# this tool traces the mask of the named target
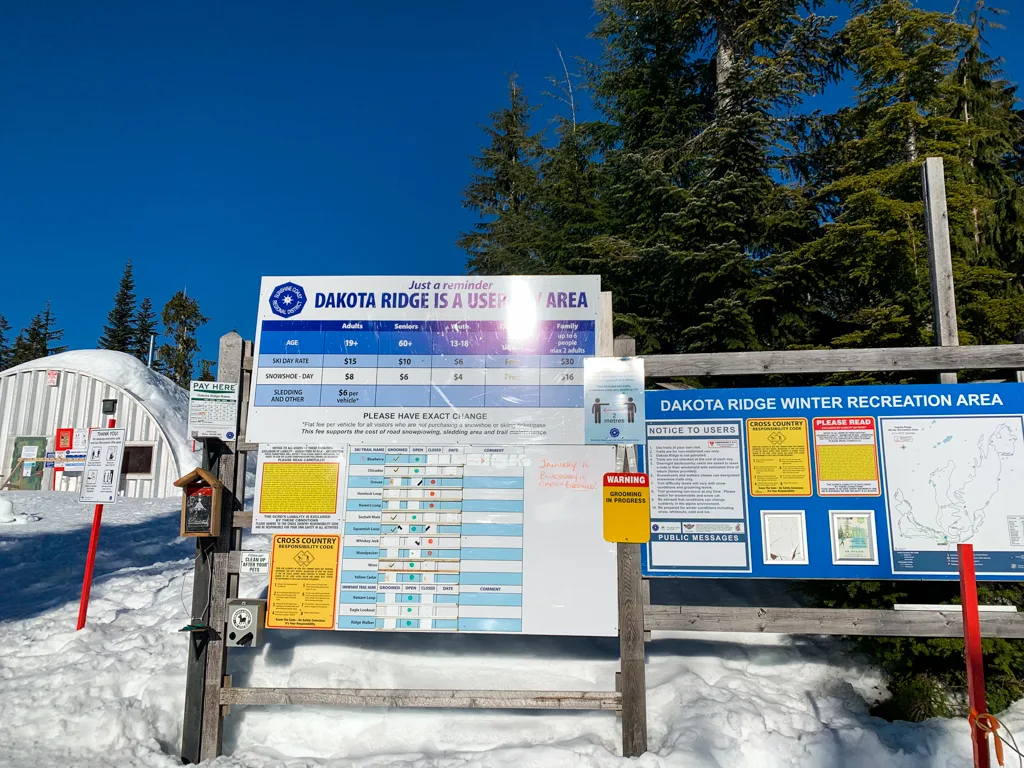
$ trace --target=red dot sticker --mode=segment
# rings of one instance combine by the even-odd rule
[[[431,484],[433,485],[436,484],[436,480],[431,480]]]
[[[429,506],[429,508],[434,508],[435,505],[432,503],[430,503]]]
[[[428,542],[430,544],[434,543],[433,542],[433,539],[429,539]]]
[[[430,496],[434,496],[436,492],[432,491],[430,492]]]

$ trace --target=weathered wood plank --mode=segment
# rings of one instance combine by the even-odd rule
[[[640,545],[619,543],[617,547],[619,636],[620,642],[622,706],[622,748],[624,757],[637,757],[647,751],[647,727],[643,589],[640,568]]]
[[[513,709],[616,710],[620,707],[621,695],[613,692],[571,691],[532,691],[376,689],[292,688],[224,688],[220,695],[220,703],[228,705],[318,705],[356,707],[476,708]]]
[[[948,221],[943,162],[942,157],[927,157],[921,168],[924,210],[929,259],[933,323],[938,344],[943,347],[958,346],[958,331]],[[941,372],[940,383],[957,383],[956,372]]]
[[[624,336],[614,338],[614,356],[619,357],[631,357],[636,355],[636,343],[635,338]]]
[[[205,636],[190,634],[186,673],[186,688],[180,757],[185,764],[195,764],[201,761],[201,739],[203,704],[203,694],[206,666],[206,653]],[[198,537],[196,541],[196,560],[194,571],[191,616],[208,624],[208,598],[210,586],[212,555],[215,541]]]
[[[646,607],[644,615],[645,628],[649,630],[737,632],[780,634],[929,637],[962,637],[962,621],[960,613],[890,610],[676,606],[653,605]],[[1024,638],[1024,615],[1012,613],[981,613],[982,634],[987,637]]]
[[[218,699],[226,661],[222,635],[226,618],[226,601],[231,587],[230,572],[237,572],[237,563],[232,567],[229,554],[240,539],[239,534],[233,527],[233,513],[239,506],[236,494],[240,483],[234,444],[211,440],[204,442],[204,466],[213,469],[225,487],[222,497],[221,529],[216,539],[200,540],[197,544],[201,556],[197,558],[193,595],[193,616],[208,626],[208,631],[194,634],[190,645],[186,689],[181,755],[183,762],[192,763],[218,756],[221,749],[222,719]],[[245,344],[237,333],[232,332],[221,337],[218,360],[218,381],[240,382],[243,376],[242,361]],[[244,471],[240,479],[244,487]]]
[[[599,345],[597,351],[597,356],[614,356],[613,318],[612,301],[612,293],[608,291],[602,291],[600,297],[598,326],[599,332]]]
[[[737,375],[890,371],[943,371],[967,369],[1019,369],[1024,367],[1024,345],[1007,345],[829,350],[797,350],[785,351],[654,355],[645,357],[645,373],[649,377]]]
[[[233,527],[241,529],[252,527],[253,513],[250,511],[240,511],[235,513],[233,523]]]
[[[207,649],[207,658],[204,693],[201,752],[202,761],[211,760],[221,755],[222,748],[223,718],[220,706],[221,687],[226,666],[226,651],[224,643],[224,635],[226,624],[226,608],[228,584],[228,552],[214,552],[213,573],[210,612],[210,623],[211,631]]]

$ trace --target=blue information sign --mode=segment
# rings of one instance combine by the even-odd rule
[[[650,391],[646,393],[647,439],[644,461],[651,480],[651,539],[641,554],[644,576],[729,576],[775,578],[898,579],[957,579],[957,543],[973,543],[979,580],[1024,580],[1024,384],[1001,384]]]

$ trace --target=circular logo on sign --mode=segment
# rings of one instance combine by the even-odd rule
[[[653,526],[652,524],[652,529],[655,533],[656,532],[660,530],[660,526],[658,524],[654,524]]]
[[[239,609],[234,612],[231,617],[232,626],[236,629],[241,630],[245,630],[252,624],[253,620],[251,612],[247,609]]]
[[[278,286],[272,291],[269,300],[271,311],[278,316],[288,318],[300,313],[306,302],[306,297],[302,287],[292,282],[288,282]]]
[[[613,429],[610,429],[609,433],[612,438],[616,438],[619,437],[620,433],[619,429],[615,428],[611,428]]]
[[[226,437],[229,439],[231,439],[234,437],[234,433],[229,431],[229,432],[226,433]]]

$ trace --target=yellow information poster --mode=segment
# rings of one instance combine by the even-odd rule
[[[252,529],[254,533],[275,534],[341,534],[345,505],[344,468],[346,464],[346,446],[331,444],[260,444],[257,460]]]
[[[336,513],[340,465],[336,463],[268,463],[264,463],[261,487],[261,512],[265,514],[296,513],[319,514]]]
[[[337,581],[340,550],[340,537],[336,535],[296,535],[280,534],[273,537],[266,623],[266,628],[289,629],[334,629]]]
[[[814,419],[812,424],[818,492],[820,496],[880,496],[879,466],[875,424],[874,417],[820,417]]]
[[[811,473],[807,418],[769,418],[765,419],[747,419],[746,430],[750,483],[751,496],[774,496],[787,497],[811,495]]]

